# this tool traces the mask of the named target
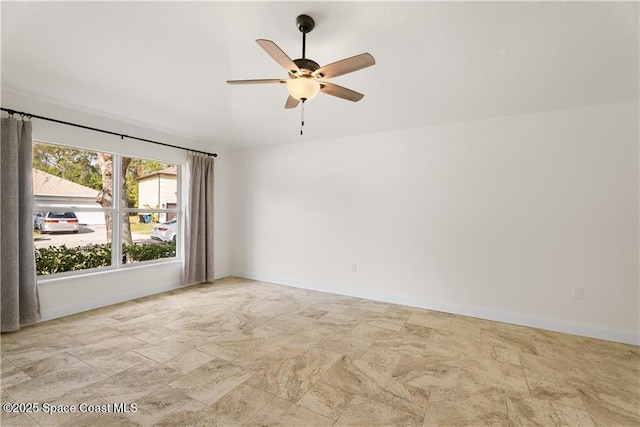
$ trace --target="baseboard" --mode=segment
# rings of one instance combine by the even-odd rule
[[[384,294],[334,285],[320,285],[288,279],[241,272],[232,272],[233,276],[294,287],[390,303],[443,312],[517,325],[530,327],[558,332],[640,346],[640,333],[638,332],[608,328],[596,325],[532,315],[500,311],[479,307],[461,306],[448,303],[416,301],[415,299],[400,297],[396,295]]]

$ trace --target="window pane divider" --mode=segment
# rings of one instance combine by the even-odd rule
[[[121,234],[122,224],[122,215],[120,215],[122,203],[121,200],[121,188],[123,184],[122,170],[121,166],[122,164],[121,155],[117,154],[112,154],[112,203],[114,211],[112,215],[112,226],[111,247],[112,265],[116,268],[120,268],[122,264],[122,238]]]

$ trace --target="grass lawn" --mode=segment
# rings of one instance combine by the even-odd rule
[[[139,218],[136,214],[135,216],[129,216],[131,231],[135,233],[146,234],[150,234],[152,229],[155,224],[151,223],[139,223]]]

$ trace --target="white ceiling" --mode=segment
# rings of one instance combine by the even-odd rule
[[[638,100],[639,3],[583,2],[113,2],[2,2],[2,92],[28,95],[192,139],[233,148],[325,138],[631,100]],[[367,51],[375,57],[377,65],[331,81],[366,94],[362,101],[354,103],[322,94],[305,105],[305,136],[299,136],[300,109],[285,110],[286,89],[284,85],[229,86],[226,79],[283,78],[287,75],[254,41],[259,38],[271,39],[294,59],[301,56],[301,34],[295,26],[295,17],[303,12],[314,17],[317,26],[307,37],[307,56],[322,65]]]

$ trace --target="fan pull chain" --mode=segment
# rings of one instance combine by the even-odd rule
[[[303,135],[304,119],[304,109],[305,101],[303,98],[301,106],[301,126],[300,133],[301,137]]]

